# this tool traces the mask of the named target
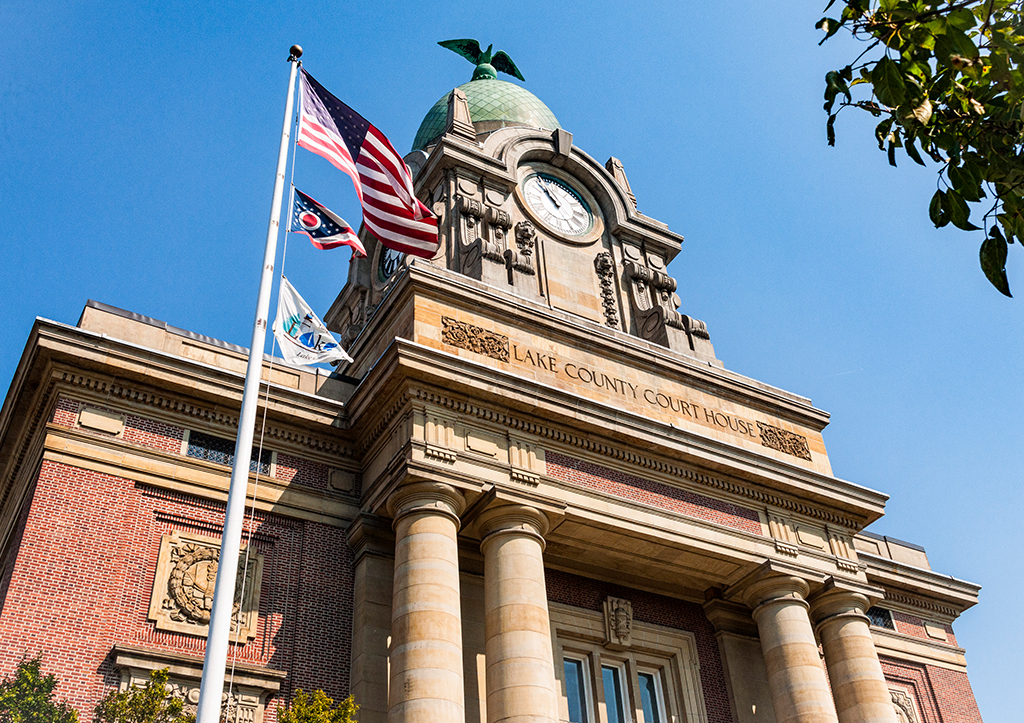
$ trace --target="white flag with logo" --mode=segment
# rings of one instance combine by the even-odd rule
[[[279,292],[277,317],[274,326],[274,333],[280,347],[282,357],[290,364],[308,365],[352,360],[324,324],[315,314],[286,278],[282,276]]]

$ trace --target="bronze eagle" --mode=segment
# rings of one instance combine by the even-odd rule
[[[438,44],[455,52],[469,60],[476,65],[472,80],[489,79],[497,79],[497,71],[505,73],[524,81],[525,79],[507,53],[500,50],[492,55],[493,44],[488,46],[487,51],[482,51],[479,42],[473,39],[454,39],[440,42]]]

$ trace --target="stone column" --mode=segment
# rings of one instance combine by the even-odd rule
[[[360,512],[348,529],[348,542],[354,553],[352,643],[352,657],[350,673],[350,690],[360,705],[359,723],[385,723],[388,713],[388,642],[391,633],[395,543],[391,520]]]
[[[777,723],[837,723],[837,718],[808,613],[809,606],[805,599],[809,590],[807,582],[797,576],[775,575],[755,582],[747,589],[746,600],[754,608],[753,617],[757,624]]]
[[[461,493],[446,484],[421,482],[398,488],[388,500],[388,511],[394,517],[395,549],[388,715],[388,723],[461,723],[465,720],[458,551],[456,539],[465,502]]]
[[[840,723],[897,723],[895,709],[878,658],[865,613],[870,604],[867,596],[859,592],[833,587],[813,598],[811,611],[824,652],[831,687]]]
[[[549,528],[546,516],[534,508],[515,503],[486,510],[480,517],[484,563],[485,631],[487,723],[554,723],[558,720],[551,638],[543,562],[544,536]]]

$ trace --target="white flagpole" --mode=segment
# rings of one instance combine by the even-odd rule
[[[293,109],[295,81],[302,50],[298,45],[293,45],[288,60],[291,65],[285,113],[267,238],[258,294],[257,306],[246,374],[224,525],[197,712],[197,723],[219,723],[235,590],[253,439],[276,251]]]

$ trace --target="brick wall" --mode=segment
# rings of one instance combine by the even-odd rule
[[[631,475],[555,452],[546,452],[547,475],[557,479],[634,501],[673,511],[677,513],[760,535],[762,530],[758,514],[755,510],[708,497],[653,481]]]
[[[87,404],[65,397],[59,397],[49,422],[68,428],[75,428],[80,410],[84,406],[124,415],[125,419],[124,430],[121,437],[127,443],[156,449],[173,454],[180,454],[185,429],[181,427],[96,404]],[[102,432],[81,428],[82,432],[107,437],[111,436]]]
[[[162,533],[177,530],[219,538],[225,506],[183,494],[141,486],[124,479],[44,460],[24,523],[20,547],[11,563],[10,584],[0,617],[0,676],[10,673],[24,654],[43,653],[45,668],[60,678],[59,695],[66,696],[87,721],[100,695],[119,682],[109,656],[115,642],[202,656],[206,638],[158,630],[147,618]],[[258,513],[248,527],[254,548],[265,555],[258,628],[255,640],[232,648],[239,661],[288,671],[284,691],[321,688],[335,699],[347,696],[352,604],[352,558],[341,528]],[[273,705],[269,705],[267,723],[274,723]]]
[[[891,611],[896,631],[900,633],[934,641],[938,640],[928,635],[924,625],[925,619],[898,611]],[[941,642],[948,642],[949,644],[956,645],[956,639],[951,625],[934,623],[945,630],[946,640]]]
[[[893,659],[880,655],[883,672],[889,683],[906,691],[915,701],[924,723],[981,723],[981,717],[966,672],[949,670],[935,666]]]
[[[713,628],[700,605],[609,583],[605,583],[559,571],[547,569],[545,573],[549,601],[600,612],[606,597],[611,596],[630,600],[635,620],[691,632],[695,638],[700,667],[701,686],[710,723],[732,723],[732,716],[720,653]]]
[[[328,469],[325,465],[313,462],[282,453],[278,453],[276,461],[275,478],[283,482],[288,482],[320,490],[329,490]]]

